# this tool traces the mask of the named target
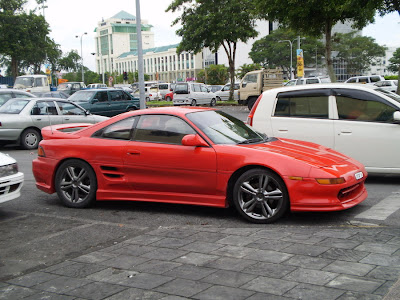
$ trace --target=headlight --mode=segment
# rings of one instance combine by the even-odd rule
[[[5,166],[1,166],[0,169],[0,177],[3,177],[12,175],[18,173],[18,167],[17,163],[13,163]]]

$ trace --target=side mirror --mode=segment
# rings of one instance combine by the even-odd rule
[[[393,114],[393,118],[395,123],[400,123],[400,111],[395,111]]]
[[[182,145],[187,146],[204,147],[208,147],[208,145],[199,135],[195,134],[187,134],[189,135],[185,135],[182,139]]]
[[[242,88],[245,88],[247,84],[247,82],[242,82]]]
[[[92,104],[99,102],[99,100],[98,99],[94,99],[90,102],[92,102]]]

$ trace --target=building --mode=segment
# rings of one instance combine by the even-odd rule
[[[385,56],[383,57],[378,58],[374,64],[372,64],[370,69],[367,73],[366,75],[380,75],[384,76],[391,75],[397,75],[397,72],[392,72],[388,70],[389,63],[390,65],[389,59],[393,57],[393,53],[395,52],[397,48],[395,47],[387,47],[387,49],[385,52]]]

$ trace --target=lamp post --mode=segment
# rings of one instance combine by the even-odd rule
[[[84,32],[80,37],[81,53],[81,64],[82,80],[83,84],[84,82],[84,77],[83,62],[83,58],[82,43],[82,37],[85,35],[87,35],[87,32]],[[78,34],[77,36],[76,34],[76,38],[79,38]]]
[[[291,40],[280,40],[277,42],[289,42],[290,46],[290,77],[291,81],[293,79],[292,64],[292,60],[293,60],[292,56],[293,50],[292,52],[293,44]]]

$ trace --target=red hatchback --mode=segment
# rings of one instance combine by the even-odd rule
[[[97,124],[62,124],[42,129],[43,138],[38,150],[38,157],[33,162],[33,171],[38,188],[48,193],[56,192],[66,206],[80,208],[88,206],[96,200],[119,200],[148,201],[224,207],[232,204],[245,219],[257,223],[271,223],[288,211],[331,211],[347,209],[362,202],[368,196],[364,184],[367,174],[362,164],[342,154],[320,145],[300,141],[267,137],[256,132],[239,120],[221,111],[203,108],[175,108],[169,107],[134,111],[122,114]]]

